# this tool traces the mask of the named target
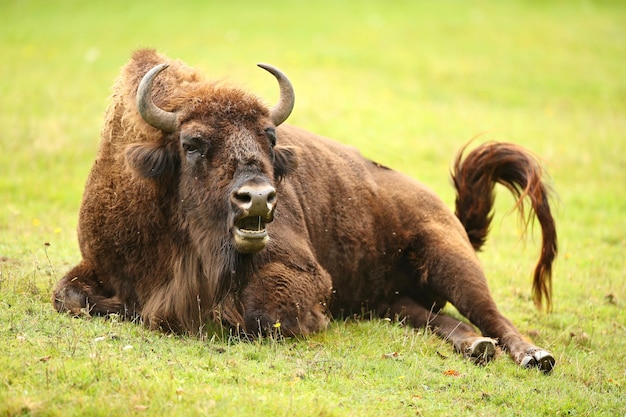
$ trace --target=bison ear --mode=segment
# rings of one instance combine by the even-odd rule
[[[274,175],[276,180],[280,181],[283,179],[297,168],[297,159],[296,148],[292,147],[287,147],[277,146],[273,148],[274,156]]]
[[[157,143],[142,143],[140,144],[131,144],[126,149],[126,160],[129,167],[145,178],[155,178],[174,174],[180,166],[180,156],[176,149],[170,149],[167,144]]]

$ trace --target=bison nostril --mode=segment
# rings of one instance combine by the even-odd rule
[[[252,199],[250,193],[246,192],[235,192],[233,197],[236,201],[236,202],[244,204],[250,203]]]
[[[267,202],[270,204],[274,204],[276,200],[277,195],[276,191],[271,191],[267,196]]]

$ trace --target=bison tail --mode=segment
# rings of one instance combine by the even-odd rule
[[[493,216],[494,186],[499,183],[506,187],[517,199],[516,205],[525,232],[536,216],[540,224],[542,233],[542,243],[541,254],[534,270],[533,287],[533,299],[539,309],[545,300],[548,311],[551,307],[552,283],[552,265],[557,253],[557,233],[548,200],[550,190],[543,180],[543,169],[537,158],[528,151],[516,145],[495,142],[484,144],[471,151],[467,156],[463,157],[466,146],[457,155],[453,168],[452,177],[457,193],[455,213],[463,225],[475,250],[480,250],[485,243]],[[529,200],[530,208],[525,205]]]

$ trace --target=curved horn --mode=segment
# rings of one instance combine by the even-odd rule
[[[284,122],[290,115],[293,109],[295,101],[295,96],[292,84],[284,73],[272,65],[260,63],[257,65],[274,75],[279,84],[280,90],[280,97],[279,101],[270,111],[270,117],[273,123],[277,126]]]
[[[171,133],[176,130],[176,122],[177,114],[174,112],[168,112],[161,109],[155,105],[152,99],[152,86],[154,78],[162,71],[170,65],[164,63],[154,67],[144,75],[139,85],[136,98],[138,111],[143,119],[152,126],[164,132]]]

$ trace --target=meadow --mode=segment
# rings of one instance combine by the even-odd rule
[[[344,2],[336,1],[153,1],[5,0],[0,5],[0,416],[211,415],[298,416],[626,416],[626,4],[619,1],[377,1]],[[448,170],[458,149],[470,141],[502,140],[520,144],[540,156],[550,176],[560,247],[554,278],[554,310],[549,314],[536,310],[530,298],[531,272],[538,254],[539,230],[524,241],[509,193],[499,190],[492,232],[480,257],[499,308],[528,336],[554,354],[558,365],[550,375],[517,367],[505,354],[485,366],[476,366],[455,353],[448,344],[427,331],[410,329],[401,323],[350,317],[309,338],[243,340],[218,327],[204,340],[149,331],[139,324],[111,318],[76,319],[56,313],[49,302],[53,286],[80,258],[76,228],[83,187],[96,152],[111,85],[134,49],[150,47],[252,91],[270,104],[278,97],[275,82],[254,64],[267,61],[285,71],[296,88],[296,108],[287,122],[360,148],[363,154],[429,184],[452,208],[455,201]]]

